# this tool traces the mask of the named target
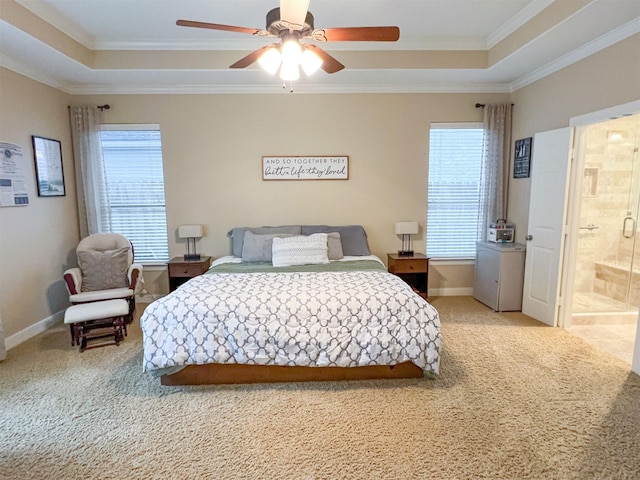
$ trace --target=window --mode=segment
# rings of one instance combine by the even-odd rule
[[[166,218],[163,168],[160,131],[158,125],[102,125],[101,130],[101,141],[105,172],[109,214],[101,226],[101,232],[114,232],[122,234],[130,240],[134,247],[136,262],[150,264],[166,262],[169,258]]]
[[[483,124],[465,124],[432,124],[430,132],[429,164],[428,173],[427,238],[427,255],[432,258],[449,259],[466,259],[475,258],[476,243],[482,230],[480,225],[482,208],[481,204],[480,185],[483,142]]]

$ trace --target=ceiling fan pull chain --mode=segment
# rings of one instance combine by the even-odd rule
[[[293,82],[289,82],[289,89],[290,93],[293,93],[294,91],[293,86]],[[283,82],[282,87],[284,89],[288,88],[286,82]]]

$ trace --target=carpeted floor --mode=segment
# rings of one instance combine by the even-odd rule
[[[432,300],[442,317],[444,345],[440,376],[435,379],[206,387],[160,387],[158,378],[141,372],[141,332],[133,325],[124,344],[79,353],[70,347],[68,330],[60,325],[9,351],[7,361],[0,363],[0,478],[15,479],[507,479],[637,479],[640,474],[640,378],[618,359],[598,351],[563,330],[546,327],[519,314],[498,315],[469,297],[443,297]]]

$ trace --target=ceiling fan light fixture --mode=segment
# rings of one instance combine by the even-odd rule
[[[322,65],[323,61],[316,53],[309,49],[305,48],[302,54],[300,65],[307,76],[309,76],[316,72]]]
[[[284,81],[288,81],[290,82],[298,80],[300,78],[299,67],[299,63],[287,62],[283,60],[280,70],[280,78]]]
[[[302,47],[298,40],[294,38],[284,41],[281,48],[282,60],[283,64],[288,63],[292,64],[299,65],[301,60],[302,54]]]
[[[282,62],[282,55],[277,47],[273,46],[265,51],[258,60],[259,65],[269,74],[274,75],[278,70]]]

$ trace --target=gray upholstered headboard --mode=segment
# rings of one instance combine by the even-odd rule
[[[339,232],[344,256],[357,256],[370,255],[366,232],[362,226],[358,225],[337,226],[321,225],[291,225],[289,226],[238,227],[231,229],[226,235],[231,238],[232,255],[242,258],[242,250],[245,232],[250,231],[255,234],[310,235],[316,233],[324,233]]]

